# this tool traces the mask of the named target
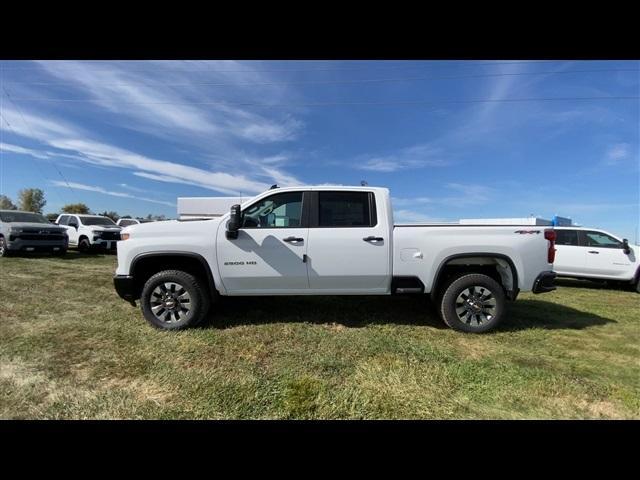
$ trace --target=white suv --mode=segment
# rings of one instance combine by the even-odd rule
[[[556,235],[556,255],[554,265],[554,270],[559,277],[568,277],[598,280],[608,280],[621,281],[635,285],[637,291],[640,292],[639,273],[639,258],[640,248],[629,244],[626,239],[622,239],[608,232],[598,229],[579,227],[555,227]]]
[[[55,223],[65,228],[69,238],[69,246],[75,246],[82,252],[88,251],[93,247],[100,247],[111,251],[115,251],[117,242],[120,238],[121,227],[117,226],[112,219],[103,216],[76,214],[60,214]]]

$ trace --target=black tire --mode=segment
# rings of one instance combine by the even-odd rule
[[[84,237],[79,240],[78,246],[78,250],[83,253],[85,253],[89,251],[91,247],[89,240],[85,237]]]
[[[640,293],[640,277],[636,283],[636,292],[639,293]]]
[[[178,270],[166,270],[157,273],[148,279],[143,288],[140,300],[143,314],[146,320],[154,327],[165,330],[181,330],[198,325],[205,317],[209,309],[210,299],[204,284],[196,277],[189,273]],[[163,303],[156,292],[169,295],[169,300]],[[189,299],[188,303],[181,304],[179,299],[186,294]],[[175,291],[164,284],[176,284]],[[178,309],[175,305],[179,305],[183,309],[188,307],[188,312]],[[163,307],[166,305],[174,305],[173,309]],[[159,316],[151,308],[155,308]]]
[[[502,286],[492,278],[483,274],[472,273],[463,275],[452,281],[446,289],[440,300],[440,313],[443,320],[450,328],[460,331],[472,333],[482,333],[492,330],[500,323],[506,308],[506,297]]]
[[[4,237],[0,237],[0,257],[7,257],[11,254],[10,253],[6,245],[6,243]]]

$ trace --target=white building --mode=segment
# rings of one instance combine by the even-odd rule
[[[221,216],[230,211],[231,205],[240,204],[247,200],[249,197],[178,197],[177,205],[178,219],[201,218],[208,218]]]

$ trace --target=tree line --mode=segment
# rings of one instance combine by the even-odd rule
[[[46,201],[44,191],[37,188],[28,188],[18,191],[18,201],[17,206],[7,195],[0,195],[0,210],[19,210],[32,212],[42,214]],[[116,211],[107,211],[96,213],[92,212],[86,204],[82,203],[73,203],[62,206],[61,213],[84,214],[92,214],[104,216],[111,218],[115,222],[121,218],[133,218],[129,215],[120,216]],[[149,214],[143,219],[150,220],[166,220],[166,215],[155,215]],[[58,213],[47,213],[45,216],[51,221],[55,221],[58,217]],[[144,217],[136,217],[141,220]]]

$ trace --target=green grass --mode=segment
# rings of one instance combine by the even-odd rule
[[[112,277],[116,261],[111,255],[86,256],[70,251],[64,259],[44,256],[0,259],[0,418],[536,418],[640,418],[640,296],[632,291],[604,289],[582,282],[565,282],[556,292],[540,295],[522,294],[497,332],[483,335],[462,334],[445,328],[426,299],[411,297],[374,297],[246,298],[222,299],[206,326],[182,332],[155,331],[144,320],[139,310],[122,301],[113,290]]]

